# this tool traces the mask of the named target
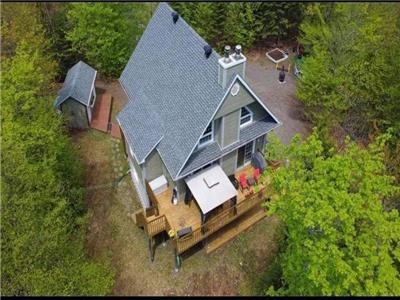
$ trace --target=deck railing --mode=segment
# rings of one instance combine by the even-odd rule
[[[220,214],[214,218],[207,222],[199,228],[195,230],[190,234],[186,236],[180,238],[176,237],[173,240],[173,244],[178,254],[180,254],[199,242],[203,240],[210,235],[220,229],[257,205],[259,205],[264,201],[265,197],[264,192],[266,188],[261,188],[259,192],[253,194],[248,196],[242,201],[234,206],[224,211]]]
[[[166,215],[160,215],[162,216],[155,217],[155,219],[148,221],[144,224],[144,228],[147,235],[152,237],[161,232],[167,230],[168,225],[167,224],[167,220],[165,216]]]

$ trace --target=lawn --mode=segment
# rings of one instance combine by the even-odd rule
[[[129,167],[123,154],[122,143],[108,135],[92,130],[74,134],[73,139],[79,146],[80,152],[87,169],[86,179],[87,195],[86,203],[91,217],[87,232],[86,246],[88,254],[94,259],[109,259],[116,272],[115,283],[112,294],[117,295],[250,295],[261,292],[259,275],[271,264],[276,255],[279,223],[275,217],[267,217],[234,240],[212,254],[208,256],[200,246],[183,256],[183,264],[179,273],[174,272],[173,250],[169,241],[157,247],[154,262],[150,262],[148,252],[148,241],[143,231],[135,225],[128,215],[140,207],[130,176],[125,176],[117,186],[116,182]]]

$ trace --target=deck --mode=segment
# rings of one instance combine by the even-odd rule
[[[188,206],[182,201],[175,205],[171,203],[172,190],[169,189],[158,195],[154,195],[148,186],[148,193],[151,201],[155,207],[155,214],[147,217],[139,213],[134,217],[137,224],[144,227],[145,231],[150,238],[163,231],[175,233],[182,228],[188,227],[192,227],[192,233],[182,237],[173,236],[173,243],[175,251],[178,255],[187,250],[199,242],[206,239],[212,234],[237,219],[241,216],[255,208],[263,210],[261,203],[265,201],[265,195],[266,187],[261,183],[243,192],[239,187],[237,198],[237,202],[235,206],[225,204],[208,219],[205,224],[201,225],[201,212],[195,200],[191,200]],[[239,178],[240,174],[244,173],[248,176],[252,175],[254,170],[250,165],[236,172],[234,177]],[[260,219],[258,214],[256,216],[257,221]],[[251,225],[253,220],[247,222]]]
[[[112,97],[110,94],[99,94],[101,95],[97,95],[97,98],[94,105],[92,118],[90,126],[95,129],[105,132],[109,132],[109,123],[111,115]]]

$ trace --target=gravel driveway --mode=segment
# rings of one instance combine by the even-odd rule
[[[271,112],[283,123],[276,131],[277,134],[281,139],[283,143],[289,143],[294,134],[299,133],[304,137],[307,137],[312,128],[310,123],[305,120],[303,116],[304,106],[295,98],[296,88],[296,79],[294,75],[286,73],[286,83],[282,84],[278,83],[278,73],[280,72],[275,69],[275,65],[267,59],[264,52],[253,52],[248,55],[248,59],[246,67],[246,79],[257,95],[266,105]]]

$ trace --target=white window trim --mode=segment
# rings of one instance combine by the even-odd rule
[[[211,121],[211,132],[206,134],[204,132],[203,134],[200,138],[198,144],[198,148],[203,148],[203,147],[208,145],[214,142],[214,121]],[[202,138],[210,135],[211,135],[211,139],[207,141],[202,143],[200,142]],[[207,129],[209,125],[208,125],[206,129]]]
[[[253,122],[253,112],[246,106],[244,106],[245,110],[246,108],[247,110],[250,114],[250,120],[242,124],[241,123],[242,119],[248,116],[242,117],[241,115],[241,111],[242,107],[240,110],[240,115],[239,122],[240,128],[241,128],[245,127]]]

